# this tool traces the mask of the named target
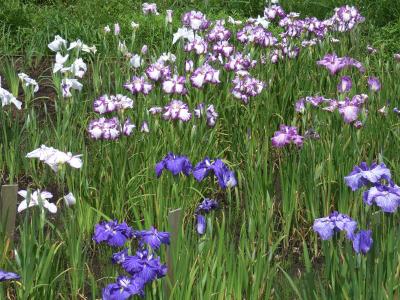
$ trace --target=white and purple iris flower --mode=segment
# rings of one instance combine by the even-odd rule
[[[202,88],[204,84],[210,83],[213,84],[219,84],[220,82],[219,78],[220,72],[220,71],[215,69],[211,66],[209,64],[205,63],[194,71],[190,76],[190,80],[193,86],[197,88]]]
[[[148,95],[154,86],[149,82],[148,82],[146,77],[144,76],[139,77],[137,76],[133,76],[131,80],[132,81],[127,82],[123,85],[125,89],[126,89],[132,93],[133,95],[141,93],[145,95]]]
[[[207,53],[208,45],[207,41],[200,37],[199,37],[189,41],[186,45],[185,43],[184,50],[187,52],[193,52],[198,55],[205,54]]]
[[[72,97],[71,89],[79,91],[81,91],[83,87],[83,83],[82,85],[77,79],[64,78],[61,83],[61,87],[62,95],[65,99],[66,98]]]
[[[157,7],[156,3],[143,3],[142,6],[142,10],[145,16],[146,15],[150,14],[159,15],[158,10],[157,12]]]
[[[26,87],[32,86],[33,88],[33,92],[35,93],[39,90],[39,86],[36,80],[35,80],[31,78],[26,74],[24,73],[19,73],[18,76],[21,81],[24,82]]]
[[[170,77],[172,73],[171,72],[170,66],[166,65],[163,61],[159,61],[153,64],[152,64],[147,68],[145,72],[149,79],[156,81],[162,80]]]
[[[100,97],[94,101],[93,106],[94,111],[100,114],[109,113],[115,111],[122,111],[129,108],[133,108],[134,101],[128,97],[121,94],[116,94],[118,95],[104,95]]]
[[[196,180],[200,182],[204,180],[208,176],[212,173],[215,175],[221,188],[223,189],[235,187],[237,185],[237,181],[234,172],[229,169],[221,159],[212,160],[207,157],[203,161],[199,162],[193,169],[193,175]]]
[[[125,120],[122,126],[117,117],[114,117],[109,119],[102,117],[102,118],[91,120],[88,126],[88,132],[91,138],[98,140],[100,139],[105,140],[117,140],[123,133],[125,136],[129,136],[133,133],[133,129],[137,127],[133,124],[129,118],[125,119]]]
[[[227,41],[231,36],[231,32],[227,29],[224,26],[224,20],[217,20],[213,28],[208,32],[207,36],[207,40],[210,42],[214,42]]]
[[[186,12],[182,17],[182,21],[183,25],[195,31],[201,31],[205,30],[210,26],[211,22],[207,20],[205,15],[202,12],[198,11],[189,11],[191,12]]]
[[[265,86],[264,83],[251,76],[246,72],[241,72],[241,75],[238,71],[235,78],[232,81],[234,85],[231,91],[232,95],[236,98],[242,100],[244,104],[248,104],[251,97],[254,97],[260,94]]]
[[[274,133],[274,137],[272,137],[272,145],[277,148],[281,148],[292,143],[299,147],[302,147],[303,143],[303,136],[299,135],[296,127],[288,126],[287,126],[283,124],[281,126],[280,124],[280,129]]]
[[[132,228],[128,226],[125,222],[120,223],[116,220],[107,222],[103,221],[95,226],[95,230],[94,232],[93,239],[96,243],[100,243],[104,242],[113,247],[123,247],[127,240],[132,238],[134,236]]]
[[[63,48],[66,48],[67,46],[67,41],[62,38],[62,37],[58,35],[57,34],[52,42],[48,44],[48,48],[52,51],[55,52],[59,51]]]
[[[379,164],[373,163],[369,166],[366,162],[363,162],[359,165],[354,167],[352,171],[349,175],[344,177],[346,185],[350,187],[353,191],[357,190],[362,187],[372,184],[379,184],[383,180],[391,181],[391,173],[384,163]]]
[[[187,89],[185,88],[186,78],[183,76],[175,75],[173,76],[165,79],[162,84],[162,88],[165,93],[170,94],[178,94],[183,95],[187,93]]]
[[[0,99],[3,107],[7,105],[14,104],[18,110],[20,110],[22,106],[22,102],[16,99],[16,98],[13,94],[1,87],[1,76],[0,78]]]
[[[164,107],[163,118],[166,120],[179,120],[183,122],[188,122],[191,118],[191,114],[189,110],[189,108],[187,104],[179,100],[172,100],[168,105]]]
[[[174,176],[176,176],[181,173],[185,175],[185,176],[189,176],[192,172],[192,165],[188,158],[185,156],[181,156],[173,154],[175,153],[170,152],[159,162],[155,165],[155,170],[157,177],[160,177],[163,171],[163,170],[167,170],[171,172]]]
[[[213,49],[214,54],[219,55],[219,54],[225,57],[229,57],[233,54],[235,49],[233,45],[229,44],[229,42],[227,41],[220,41],[214,44],[212,49]]]
[[[139,246],[142,247],[146,244],[150,246],[153,250],[158,250],[162,244],[170,245],[170,236],[169,232],[161,232],[156,229],[157,228],[151,227],[150,230],[135,231],[134,233],[135,239],[136,237],[139,241]]]
[[[256,65],[256,61],[251,59],[249,53],[248,55],[244,55],[238,52],[229,57],[229,61],[225,64],[225,69],[228,71],[233,71],[235,72],[244,70],[246,71],[252,68]]]

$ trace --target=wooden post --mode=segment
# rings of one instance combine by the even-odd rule
[[[174,276],[173,263],[173,255],[175,255],[176,247],[177,243],[180,233],[181,227],[182,209],[180,208],[169,212],[168,217],[169,228],[170,236],[170,244],[167,248],[167,267],[168,271],[167,272],[168,282],[164,282],[164,290],[166,298],[164,299],[170,299],[171,289],[170,284],[173,286],[175,282]]]
[[[14,184],[8,185],[3,185],[1,189],[1,197],[0,206],[1,220],[0,220],[3,230],[5,230],[6,243],[7,247],[13,240],[15,226],[17,197],[18,185]]]

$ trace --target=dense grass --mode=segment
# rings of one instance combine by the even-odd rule
[[[184,99],[192,109],[200,102],[213,103],[220,116],[215,128],[211,129],[197,119],[184,123],[171,123],[149,115],[147,109],[155,105],[164,106],[170,99],[157,88],[148,97],[136,96],[134,109],[124,112],[138,125],[147,120],[152,131],[148,134],[137,132],[131,137],[113,141],[92,141],[85,130],[90,120],[97,116],[92,109],[93,100],[104,94],[127,93],[121,85],[135,74],[142,74],[143,68],[134,71],[117,52],[117,37],[102,34],[102,27],[118,21],[130,51],[138,53],[144,43],[149,46],[148,61],[152,61],[164,52],[171,51],[177,55],[178,74],[183,74],[183,59],[196,57],[181,50],[181,44],[171,45],[173,29],[178,27],[181,13],[191,8],[202,9],[212,19],[232,15],[241,18],[262,13],[263,1],[212,1],[196,2],[165,1],[159,4],[161,16],[142,16],[137,1],[75,1],[67,4],[60,1],[9,1],[0,15],[5,23],[1,37],[0,73],[7,88],[24,100],[24,109],[20,112],[9,106],[0,110],[0,175],[3,182],[16,182],[20,187],[53,191],[60,210],[55,217],[32,208],[18,215],[15,243],[11,249],[2,243],[0,265],[2,269],[13,270],[22,276],[21,282],[0,285],[0,297],[24,299],[99,299],[103,288],[122,271],[110,262],[111,248],[91,241],[94,225],[104,219],[125,220],[136,229],[148,228],[152,225],[163,231],[168,229],[168,211],[182,207],[184,216],[179,239],[171,246],[175,279],[169,299],[397,299],[399,292],[399,214],[387,215],[373,207],[368,208],[362,203],[362,192],[350,192],[343,179],[359,161],[382,161],[391,168],[395,183],[399,180],[400,119],[391,109],[398,105],[400,66],[393,61],[390,54],[397,50],[394,43],[387,44],[388,52],[381,50],[375,55],[367,55],[366,45],[370,43],[379,46],[384,34],[370,40],[365,34],[375,28],[391,38],[397,33],[398,6],[387,3],[376,8],[374,1],[363,1],[361,7],[368,21],[349,34],[338,34],[339,44],[324,43],[302,53],[298,59],[275,65],[259,65],[251,73],[269,86],[246,106],[233,98],[230,91],[233,74],[225,72],[221,75],[221,84],[198,90],[191,88]],[[369,93],[368,113],[362,130],[346,124],[338,114],[310,108],[302,116],[294,112],[294,101],[309,95],[322,95],[332,98],[338,97],[336,88],[338,76],[331,76],[314,62],[331,52],[356,58],[368,69],[363,75],[356,70],[346,70],[341,73],[352,77],[354,84],[351,94]],[[83,57],[89,64],[89,70],[83,80],[84,90],[66,102],[61,96],[59,85],[62,76],[50,74],[53,55],[46,47],[56,33],[71,41],[80,37],[86,44],[96,44],[99,53]],[[170,151],[188,156],[194,164],[205,157],[222,158],[238,176],[238,187],[224,192],[211,178],[199,184],[191,177],[174,177],[166,172],[157,180],[153,166]],[[333,210],[339,210],[359,221],[360,227],[373,229],[374,246],[366,256],[357,255],[343,236],[323,243],[312,230],[313,219],[329,214]],[[81,170],[66,168],[56,174],[43,163],[23,157],[41,144],[83,155],[84,164]],[[320,140],[307,140],[301,150],[294,147],[274,149],[270,139],[281,123],[297,126],[303,135],[310,127],[319,132]],[[193,212],[202,197],[217,198],[223,207],[208,218],[207,234],[200,238],[195,231]],[[282,5],[308,15],[325,16],[342,2],[330,1],[323,6],[307,1],[287,2]],[[23,71],[37,78],[42,90],[33,99],[18,83],[18,71]],[[162,284],[170,284],[166,279],[147,288],[146,299],[166,299]],[[378,76],[383,84],[380,93],[369,92],[366,83],[367,76]],[[176,10],[173,28],[165,27],[163,11],[171,5]],[[71,190],[78,200],[75,207],[64,207],[61,197]],[[141,25],[134,38],[129,26],[132,19]],[[390,114],[384,116],[377,111],[390,100]],[[253,49],[253,55],[259,59],[263,50]]]

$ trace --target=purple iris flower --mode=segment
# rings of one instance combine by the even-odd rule
[[[191,75],[190,80],[193,86],[197,88],[201,88],[207,83],[216,84],[220,83],[219,77],[220,71],[215,69],[209,65],[210,64],[205,63],[194,71]]]
[[[390,181],[391,179],[391,174],[389,170],[384,163],[378,164],[372,163],[369,167],[366,162],[362,162],[359,166],[355,166],[352,171],[348,176],[344,177],[347,186],[348,186],[354,191],[366,185],[371,184],[379,184],[382,179]]]
[[[122,247],[128,239],[133,238],[133,232],[132,228],[128,226],[125,222],[119,224],[116,220],[108,222],[104,221],[100,223],[95,225],[95,231],[93,236],[93,240],[97,243],[105,242],[111,246],[116,247]]]
[[[265,8],[264,13],[264,17],[270,19],[268,20],[273,20],[278,17],[279,18],[283,18],[287,15],[286,14],[283,9],[280,5],[272,5],[270,6]]]
[[[11,280],[19,280],[20,278],[21,277],[17,274],[12,272],[7,272],[3,270],[0,269],[0,282]]]
[[[185,89],[186,78],[183,76],[174,75],[173,77],[168,78],[163,81],[162,86],[164,92],[168,94],[186,94],[187,92],[186,87]]]
[[[119,276],[116,282],[109,285],[103,289],[102,294],[102,300],[123,300],[131,298],[131,296],[136,295],[144,296],[144,286],[145,282],[139,277],[135,277]]]
[[[277,148],[281,148],[291,143],[293,143],[300,148],[303,144],[303,140],[304,138],[300,135],[298,134],[297,129],[296,127],[287,126],[282,124],[281,126],[280,124],[280,129],[274,133],[274,137],[270,140],[272,140],[272,145]]]
[[[162,80],[170,77],[172,73],[171,74],[171,70],[170,66],[166,65],[165,65],[164,61],[158,61],[155,63],[150,65],[146,70],[146,74],[151,80],[156,81]]]
[[[128,248],[126,248],[121,251],[113,254],[112,257],[112,262],[115,264],[121,264],[125,261],[128,256]]]
[[[227,41],[220,41],[213,45],[213,50],[214,54],[220,54],[225,57],[230,57],[233,53],[235,49],[233,45],[229,44],[229,42]]]
[[[313,226],[313,230],[318,233],[322,240],[327,240],[331,238],[335,232],[344,230],[347,234],[347,238],[351,240],[354,234],[354,232],[357,228],[357,222],[352,219],[348,216],[344,214],[334,211],[327,217],[320,218],[315,220]]]
[[[155,170],[157,177],[160,177],[162,172],[164,169],[168,170],[175,176],[179,174],[179,173],[183,173],[184,175],[189,176],[192,171],[192,165],[188,158],[185,156],[180,156],[176,155],[171,152],[170,152],[159,162],[155,165]]]
[[[198,55],[205,54],[207,53],[208,45],[207,40],[206,42],[203,38],[197,37],[199,38],[196,38],[186,44],[185,43],[184,50],[187,52],[193,52]]]
[[[154,279],[163,277],[167,274],[167,269],[165,265],[161,264],[159,257],[155,258],[153,255],[149,255],[145,249],[141,251],[137,251],[135,256],[128,256],[122,264],[123,268],[130,274],[136,278],[139,278],[143,280],[145,284],[154,280]]]
[[[196,216],[197,222],[196,227],[198,234],[202,235],[205,234],[207,225],[206,220],[206,219],[202,214],[201,216],[200,214]]]
[[[214,105],[209,105],[206,110],[204,103],[200,103],[194,110],[194,114],[196,118],[201,118],[202,115],[206,114],[207,121],[207,125],[210,127],[214,127],[216,123],[218,117],[218,113],[215,110]]]
[[[88,126],[88,132],[91,138],[95,139],[95,140],[99,139],[110,140],[115,140],[119,138],[121,134],[121,125],[118,119],[119,118],[114,117],[109,119],[105,118],[102,118],[91,120]]]
[[[135,231],[134,234],[140,241],[138,245],[143,246],[144,243],[149,245],[153,250],[158,250],[162,243],[163,244],[170,244],[170,234],[167,232],[159,232],[156,228],[152,227],[149,229],[151,230]]]
[[[390,184],[389,186],[377,184],[368,190],[364,192],[363,196],[363,200],[367,205],[371,205],[374,203],[381,208],[383,212],[394,213],[400,205],[400,187],[394,184]]]
[[[352,81],[350,77],[346,76],[342,76],[338,85],[337,88],[340,93],[344,93],[350,91],[350,90],[352,87]]]
[[[212,199],[206,198],[197,206],[197,207],[195,211],[196,213],[203,212],[208,213],[218,208],[218,202]]]
[[[238,71],[244,70],[246,71],[255,66],[257,62],[255,60],[251,60],[250,56],[248,55],[244,55],[240,52],[236,52],[236,53],[229,57],[229,61],[225,64],[225,69],[228,71],[233,71],[237,72]]]
[[[355,27],[358,23],[364,22],[365,18],[361,15],[357,9],[357,8],[346,5],[335,9],[335,13],[334,14],[329,20],[331,23],[332,28],[337,31],[343,32],[348,31]]]
[[[356,253],[361,253],[365,255],[370,249],[373,243],[372,235],[372,231],[370,230],[361,230],[354,236],[353,241],[353,249],[354,249]]]
[[[374,92],[378,92],[381,88],[381,85],[379,79],[376,77],[368,77],[368,81],[369,89]]]
[[[222,189],[226,189],[228,187],[232,187],[236,186],[237,182],[236,178],[233,171],[229,170],[229,168],[224,164],[222,160],[218,159],[212,162],[207,156],[205,159],[197,164],[193,170],[193,175],[196,180],[200,182],[212,172],[213,172],[217,178],[218,182]]]

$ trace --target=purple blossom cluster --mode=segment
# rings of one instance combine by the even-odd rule
[[[164,61],[157,61],[149,66],[145,71],[148,78],[154,81],[158,81],[163,80],[170,77],[172,73],[171,74],[171,69],[169,65],[166,65]]]
[[[282,124],[281,126],[280,124],[280,129],[274,133],[274,137],[271,138],[272,142],[272,145],[277,148],[281,148],[292,143],[299,147],[302,147],[304,138],[303,136],[299,135],[296,127],[288,126]]]
[[[231,32],[226,28],[224,26],[225,23],[224,20],[217,20],[213,28],[208,32],[207,36],[207,40],[210,42],[218,42],[225,41],[229,40],[231,36]]]
[[[260,94],[265,86],[264,83],[251,76],[246,72],[238,72],[232,82],[233,82],[234,86],[231,91],[232,95],[236,98],[242,100],[244,104],[248,104],[251,97],[254,97]]]
[[[119,276],[114,283],[108,285],[102,290],[103,299],[127,299],[134,295],[144,296],[144,292],[145,286],[156,279],[164,277],[167,271],[167,267],[160,262],[160,258],[155,255],[161,244],[170,244],[170,234],[167,232],[159,232],[156,228],[152,227],[148,230],[135,231],[124,222],[119,223],[115,220],[109,222],[103,221],[95,226],[93,240],[97,243],[106,243],[110,246],[115,247],[123,247],[127,241],[135,237],[139,242],[139,248],[134,255],[128,255],[128,248],[125,248],[121,251],[117,252],[112,255],[112,262],[121,266],[130,276]]]
[[[198,37],[188,42],[184,47],[184,51],[189,52],[193,52],[198,55],[205,54],[207,53],[208,47],[208,43],[202,38]]]
[[[278,38],[274,37],[272,33],[268,31],[263,27],[259,25],[255,25],[251,23],[249,23],[244,26],[237,34],[237,38],[241,43],[246,44],[253,43],[260,46],[264,47],[268,47],[273,46],[278,43]]]
[[[91,138],[98,140],[117,140],[122,134],[126,136],[130,136],[132,134],[133,130],[136,126],[132,124],[130,119],[128,117],[121,125],[117,117],[107,118],[102,117],[102,118],[91,120],[88,126],[88,132]]]
[[[225,69],[228,71],[233,71],[235,72],[245,70],[243,71],[247,71],[252,68],[256,65],[256,61],[251,59],[249,55],[244,55],[240,52],[236,52],[236,53],[230,56],[228,61],[225,65]]]
[[[183,95],[187,93],[187,89],[185,87],[186,79],[184,76],[174,75],[174,76],[166,78],[163,82],[162,84],[162,88],[165,93],[170,94],[178,94]]]
[[[184,156],[175,155],[174,153],[170,152],[159,162],[155,165],[155,170],[157,177],[160,177],[163,171],[164,170],[168,170],[175,176],[181,173],[188,177],[191,173],[198,182],[202,182],[205,178],[213,173],[217,179],[219,184],[222,189],[231,188],[237,185],[237,181],[234,172],[229,169],[224,162],[220,159],[213,160],[206,158],[202,161],[197,164],[193,167],[188,157]]]
[[[115,111],[121,111],[129,108],[133,108],[134,102],[133,100],[128,97],[121,94],[116,94],[118,95],[114,95],[108,96],[109,95],[104,95],[95,100],[93,104],[93,110],[98,113],[101,114],[109,113]]]

